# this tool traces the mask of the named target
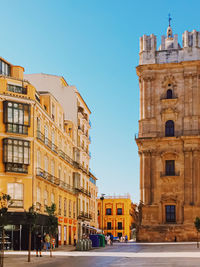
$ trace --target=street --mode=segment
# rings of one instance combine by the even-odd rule
[[[56,266],[63,267],[67,266],[74,267],[103,267],[110,266],[108,267],[121,266],[146,266],[144,267],[153,266],[186,266],[190,267],[195,266],[200,266],[200,251],[196,247],[196,243],[149,243],[147,244],[131,243],[124,244],[118,243],[112,246],[108,246],[104,248],[92,249],[94,250],[86,252],[72,251],[55,251],[52,258],[49,257],[49,253],[43,253],[43,258],[37,258],[32,254],[32,262],[27,264],[27,256],[25,256],[26,252],[21,252],[21,256],[19,253],[11,254],[13,252],[6,254],[5,263],[5,267],[20,267],[23,263],[23,266],[42,267],[50,267]]]

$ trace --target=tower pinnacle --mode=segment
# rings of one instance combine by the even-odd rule
[[[167,29],[167,38],[172,38],[173,36],[172,32],[171,23],[172,18],[170,17],[170,13],[168,16],[169,17],[168,21],[169,19],[169,25]]]

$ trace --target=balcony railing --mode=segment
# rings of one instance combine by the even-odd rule
[[[15,199],[11,199],[11,205],[10,203],[9,208],[23,208],[23,200]]]
[[[75,193],[75,189],[73,187],[61,180],[60,181],[60,187],[69,192],[74,193]]]
[[[180,176],[180,171],[176,172],[175,171],[173,172],[168,172],[170,173],[164,172],[160,172],[160,177],[171,176]]]
[[[92,219],[92,215],[89,213],[83,212],[83,211],[79,213],[78,217],[79,219],[82,218],[88,219]]]
[[[8,85],[7,88],[8,91],[21,94],[27,94],[27,88],[22,87],[20,86],[12,85]]]
[[[76,187],[75,189],[76,191],[84,194],[88,196],[89,197],[91,197],[91,193],[87,190],[82,187]]]
[[[58,153],[59,156],[67,162],[76,168],[81,170],[88,175],[89,175],[89,171],[76,161],[75,161],[72,159],[65,153],[61,150],[58,150],[58,147],[54,144],[39,131],[37,131],[37,139],[38,139],[42,142],[53,151],[53,152]]]
[[[36,168],[36,175],[39,177],[41,177],[46,180],[54,184],[59,185],[60,183],[60,182],[59,178],[56,177],[52,175],[40,168]]]

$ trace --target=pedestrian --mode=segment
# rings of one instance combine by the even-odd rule
[[[40,254],[40,257],[42,257],[41,251],[42,249],[42,242],[43,244],[42,236],[40,232],[39,231],[36,235],[36,256],[37,258]],[[39,250],[39,254],[38,256],[38,252]]]
[[[45,243],[46,251],[50,249],[50,237],[48,233],[47,233],[45,237]]]
[[[108,235],[107,238],[107,244],[110,245],[110,235]]]
[[[107,235],[105,235],[105,245],[107,245]]]
[[[128,240],[128,236],[126,234],[125,239],[126,244]]]
[[[113,245],[113,235],[111,233],[110,238],[110,244]]]
[[[74,246],[76,246],[76,234],[74,234]]]

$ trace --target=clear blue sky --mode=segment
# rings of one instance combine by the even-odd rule
[[[116,194],[130,193],[134,202],[139,201],[139,159],[134,138],[134,134],[138,132],[139,106],[139,88],[135,68],[138,64],[139,42],[140,35],[153,33],[157,36],[159,45],[161,36],[165,34],[168,24],[168,13],[170,12],[173,20],[171,21],[173,32],[179,34],[180,44],[182,33],[186,30],[200,30],[200,22],[199,18],[200,2],[196,1],[180,0],[173,1],[147,0],[140,1],[128,0],[16,0],[5,1],[0,0],[1,14],[0,56],[14,64],[24,66],[26,73],[36,73],[40,72],[52,74],[63,75],[69,84],[76,86],[88,104],[92,112],[92,129],[91,133],[92,139],[91,150],[92,154],[91,167],[98,178],[99,193]]]

